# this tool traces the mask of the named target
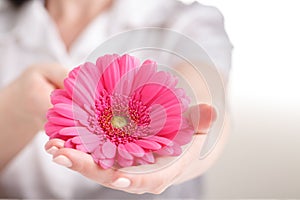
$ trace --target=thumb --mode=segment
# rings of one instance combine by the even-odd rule
[[[64,141],[59,139],[52,139],[47,142],[45,146],[45,150],[49,153],[53,155],[53,161],[58,164],[80,173],[84,176],[102,185],[109,187],[112,182],[117,179],[118,173],[113,169],[108,169],[104,170],[95,163],[91,155],[81,151],[75,149],[69,148],[64,148]]]
[[[199,104],[189,108],[189,115],[190,121],[191,121],[195,131],[195,133],[201,134],[202,133],[207,133],[207,132],[213,123],[216,119],[217,116],[216,111],[214,107],[208,104]]]

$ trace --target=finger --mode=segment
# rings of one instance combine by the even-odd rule
[[[63,166],[71,169],[80,173],[84,176],[102,185],[109,187],[112,182],[116,179],[118,178],[118,173],[113,169],[109,169],[105,170],[98,166],[94,161],[92,157],[88,154],[74,149],[68,148],[60,148],[53,156],[53,161]]]
[[[155,164],[129,167],[121,169],[120,172],[119,177],[125,177],[130,180],[131,184],[126,188],[118,188],[121,190],[132,193],[141,194],[146,193],[159,194],[163,192],[167,188],[174,183],[174,181],[181,171],[183,163],[181,158],[171,157],[165,157],[163,158],[158,158]]]
[[[52,139],[50,140],[46,143],[44,147],[46,151],[52,147],[54,147],[54,146],[60,149],[61,148],[65,147],[64,146],[65,141],[60,139]]]
[[[217,117],[216,111],[213,106],[206,104],[197,104],[199,105],[192,106],[189,110],[189,117],[193,125],[194,129],[196,133],[207,133],[208,129],[211,127],[212,123],[216,120],[216,115]]]
[[[45,145],[45,149],[48,153],[53,155],[53,160],[59,164],[69,168],[80,173],[88,178],[89,178],[102,185],[115,189],[121,189],[125,187],[116,182],[117,186],[110,184],[117,181],[117,180],[121,181],[124,186],[124,179],[127,185],[131,183],[123,176],[117,175],[120,174],[113,170],[104,170],[97,165],[94,161],[91,156],[87,154],[80,151],[74,150],[75,149],[64,148],[64,141],[60,139],[50,139]],[[61,149],[64,150],[57,151]]]
[[[45,145],[44,148],[46,151],[48,153],[52,155],[53,155],[60,149],[64,147],[64,141],[60,139],[53,139],[49,140]]]

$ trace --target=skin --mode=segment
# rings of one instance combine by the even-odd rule
[[[46,119],[45,114],[50,106],[49,96],[52,90],[56,88],[63,88],[63,80],[68,71],[58,64],[38,64],[29,67],[22,75],[6,87],[0,90],[0,128],[1,126],[0,143],[1,148],[0,155],[0,170],[2,170],[11,159],[16,156],[17,153],[23,149],[39,130],[42,130]]]
[[[199,135],[194,135],[194,142],[187,152],[171,165],[166,168],[155,172],[143,174],[135,174],[113,169],[104,170],[95,164],[91,156],[82,152],[72,149],[64,148],[64,141],[57,139],[52,139],[45,144],[45,150],[52,155],[54,162],[59,156],[68,160],[68,165],[65,166],[102,185],[111,188],[137,194],[148,193],[159,194],[171,185],[180,183],[189,180],[198,176],[205,172],[215,161],[219,155],[227,138],[228,128],[228,120],[225,120],[222,137],[212,153],[204,159],[200,160],[198,158],[208,129],[211,124],[210,119],[199,125]],[[11,84],[3,88],[0,92],[0,113],[6,113],[6,115],[0,115],[0,125],[1,129],[0,142],[1,148],[6,150],[0,152],[0,170],[2,170],[16,154],[24,148],[35,135],[38,131],[42,129],[45,122],[45,113],[50,106],[49,97],[52,90],[56,88],[63,88],[63,80],[66,76],[67,72],[63,67],[58,64],[36,64],[27,70]],[[56,24],[67,51],[69,50],[72,44],[88,24],[94,18],[106,9],[111,4],[110,0],[101,1],[97,0],[66,0],[62,1],[50,0],[46,2],[46,8]],[[152,167],[158,167],[162,165],[166,162],[177,158],[160,158]],[[129,180],[129,184],[116,186],[115,181],[120,178],[125,178]],[[199,85],[200,81],[198,77],[188,77],[191,81],[191,85]],[[210,115],[211,109],[203,109],[201,115]],[[134,170],[138,167],[129,167],[127,171]],[[139,166],[139,171],[148,166]],[[188,71],[183,72],[189,74],[195,74]],[[203,96],[202,92],[198,91],[199,95]],[[18,141],[14,140],[18,136]]]

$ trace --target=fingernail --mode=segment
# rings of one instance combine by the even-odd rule
[[[58,141],[56,145],[62,147],[64,147],[64,142],[62,141]]]
[[[131,182],[129,179],[125,178],[118,178],[114,183],[113,181],[112,186],[119,188],[128,188],[126,187],[130,186]]]
[[[65,167],[72,167],[72,163],[70,159],[65,156],[61,155],[58,156],[54,158],[53,157],[53,162],[54,162]]]
[[[52,155],[54,155],[58,150],[59,149],[55,146],[53,146],[47,150],[45,151],[48,153]]]

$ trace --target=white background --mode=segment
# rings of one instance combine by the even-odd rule
[[[294,0],[279,1],[257,0],[198,0],[203,4],[215,6],[223,13],[227,32],[234,46],[232,71],[231,71],[229,96],[231,103],[230,107],[233,121],[233,128],[227,145],[219,160],[206,174],[205,192],[207,197],[214,198],[300,198],[300,1]]]

